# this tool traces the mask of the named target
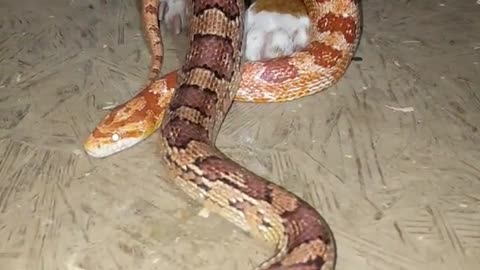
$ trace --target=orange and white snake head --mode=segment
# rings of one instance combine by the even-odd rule
[[[165,110],[171,98],[176,82],[176,72],[170,72],[161,79],[154,81],[149,84],[132,99],[112,110],[97,126],[90,135],[84,144],[85,151],[92,157],[101,158],[117,153],[138,143],[152,135],[161,124]]]
[[[152,119],[160,116],[155,115],[153,111],[148,109],[148,101],[143,96],[137,96],[136,98],[116,108],[108,115],[103,120],[93,131],[85,142],[84,147],[85,151],[92,157],[101,158],[117,153],[138,143],[152,134],[157,129],[153,123],[159,122]]]

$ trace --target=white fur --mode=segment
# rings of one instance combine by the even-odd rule
[[[303,49],[308,44],[308,31],[310,24],[310,20],[308,16],[296,17],[292,15],[273,12],[262,11],[258,12],[253,11],[254,3],[246,12],[245,22],[246,40],[245,56],[247,60],[254,61],[262,59],[268,59],[291,54],[296,51]]]
[[[309,40],[308,32],[310,25],[310,20],[308,16],[296,17],[292,15],[273,12],[262,11],[258,12],[253,11],[255,3],[250,6],[245,15],[245,29],[246,41],[244,53],[245,58],[250,61],[254,61],[264,59],[268,59],[291,54],[306,47]],[[169,29],[174,28],[175,33],[180,33],[181,28],[185,27],[188,22],[187,20],[188,12],[186,5],[186,0],[160,0],[160,3],[164,8],[159,8],[159,18],[164,21]],[[162,11],[166,7],[166,12]]]
[[[187,23],[188,11],[186,7],[186,0],[159,0],[160,6],[158,10],[159,13],[158,16],[161,20],[165,20],[166,24],[168,28],[174,28],[175,33],[180,33],[182,27],[184,27]]]

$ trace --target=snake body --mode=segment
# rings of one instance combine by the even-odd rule
[[[215,137],[240,85],[242,56],[244,0],[193,0],[193,18],[191,22],[190,47],[178,81],[178,85],[166,110],[161,127],[163,147],[167,163],[174,174],[174,182],[190,196],[202,202],[205,208],[220,215],[245,230],[276,245],[277,253],[258,268],[263,269],[330,269],[334,267],[335,247],[332,235],[325,222],[313,208],[290,193],[243,168],[220,152],[214,145]]]
[[[262,62],[250,62],[242,65],[243,22],[244,8],[243,0],[193,0],[192,17],[190,24],[190,47],[184,64],[176,76],[172,73],[161,80],[152,80],[146,88],[130,101],[113,110],[92,133],[89,140],[100,138],[112,130],[123,139],[138,138],[145,129],[150,133],[160,127],[162,147],[166,163],[173,174],[174,183],[210,211],[218,214],[253,235],[275,245],[276,251],[272,257],[260,265],[257,269],[281,270],[334,270],[336,259],[336,247],[333,235],[327,223],[315,209],[299,197],[240,166],[217,149],[214,143],[222,122],[234,99],[269,101],[272,93],[280,100],[289,100],[317,92],[335,83],[344,73],[350,62],[359,39],[360,13],[358,0],[304,0],[313,23],[311,42],[306,49],[289,56]],[[108,140],[86,144],[87,151],[108,149],[110,155],[115,149],[102,147]],[[157,14],[158,3],[144,0],[149,13]],[[101,156],[104,154],[88,152],[92,155]]]
[[[240,86],[235,96],[235,101],[260,103],[273,102],[284,102],[314,94],[333,85],[342,77],[350,63],[353,55],[357,47],[360,33],[360,15],[359,0],[304,0],[311,23],[310,36],[310,43],[304,50],[296,52],[291,55],[262,61],[246,62],[242,67]],[[143,0],[143,21],[152,55],[149,83],[131,99],[115,108],[97,125],[84,144],[84,148],[88,154],[94,157],[105,157],[131,147],[146,139],[159,128],[165,108],[171,100],[177,81],[178,71],[171,72],[157,80],[163,58],[163,46],[158,23],[158,0]]]

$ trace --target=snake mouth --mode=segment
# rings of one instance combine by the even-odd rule
[[[140,141],[140,139],[132,138],[125,138],[114,141],[110,138],[103,140],[96,138],[89,137],[84,145],[84,149],[87,154],[92,157],[97,158],[104,158],[118,153],[126,149],[131,147],[136,144]]]
[[[155,128],[151,128],[150,125],[141,126],[138,122],[137,125],[128,128],[119,129],[115,127],[103,124],[101,129],[96,128],[89,136],[83,146],[86,153],[90,156],[96,158],[103,158],[118,153],[139,143],[151,135],[155,130]]]

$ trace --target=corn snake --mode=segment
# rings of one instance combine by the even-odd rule
[[[289,56],[264,61],[248,62],[243,65],[241,83],[234,101],[260,103],[284,102],[293,100],[320,92],[334,84],[341,78],[346,70],[357,47],[360,33],[360,13],[358,0],[305,0],[309,14],[316,27],[311,28],[311,42],[305,50],[297,52]],[[149,81],[143,89],[128,101],[114,108],[95,128],[84,143],[84,148],[90,156],[101,158],[120,152],[137,144],[149,137],[159,128],[166,106],[170,102],[177,80],[177,71],[173,71],[156,80],[163,60],[163,46],[158,25],[158,0],[144,0],[144,24],[152,54]],[[323,11],[324,5],[330,5],[327,10]]]
[[[94,130],[85,144],[85,148],[91,156],[104,157],[134,145],[160,128],[162,135],[162,146],[166,161],[174,174],[175,182],[190,196],[201,201],[206,208],[221,215],[241,228],[276,245],[277,253],[263,264],[259,269],[333,269],[335,265],[336,251],[334,238],[326,222],[310,205],[286,190],[273,184],[238,165],[219,151],[214,145],[215,137],[233,100],[259,103],[288,101],[316,93],[336,83],[344,74],[358,45],[360,30],[360,4],[358,0],[305,0],[308,12],[314,23],[311,33],[311,41],[307,48],[292,55],[271,60],[241,64],[243,29],[243,0],[193,0],[190,41],[191,45],[185,63],[178,73],[173,72],[156,81],[163,58],[162,45],[158,27],[153,20],[157,18],[158,1],[144,0],[145,24],[150,35],[150,45],[152,52],[150,83],[131,100],[114,109]],[[107,147],[119,141],[127,142],[119,147]]]

